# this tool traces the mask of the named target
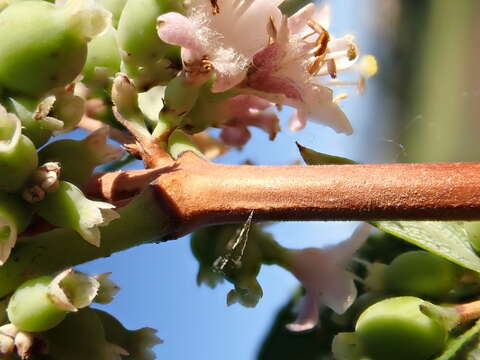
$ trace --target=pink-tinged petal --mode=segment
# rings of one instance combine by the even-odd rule
[[[249,126],[254,126],[259,128],[263,130],[269,134],[269,139],[274,140],[277,134],[280,130],[278,117],[273,113],[260,111],[256,109],[250,109],[248,116],[243,119],[243,123]]]
[[[250,58],[256,52],[268,43],[268,35],[266,30],[271,17],[275,23],[279,25],[282,15],[277,5],[283,1],[275,0],[249,0],[245,1],[231,0],[219,0],[218,3],[220,9],[220,13],[211,19],[211,28],[222,35],[224,44],[232,47],[242,54]]]
[[[256,53],[253,58],[253,64],[256,69],[260,71],[272,71],[282,60],[284,56],[284,51],[279,43],[274,43],[267,46],[261,50]]]
[[[324,274],[325,277],[328,277],[328,281],[323,284],[321,296],[321,301],[338,314],[342,314],[352,305],[356,298],[357,294],[357,290],[351,275],[347,272],[339,268],[335,270],[337,271],[330,274]]]
[[[365,242],[367,240],[374,227],[369,224],[364,222],[359,225],[352,234],[349,238],[333,246],[326,248],[325,250],[330,258],[337,264],[344,265],[348,263],[351,259],[354,254]]]
[[[227,100],[227,106],[231,113],[235,116],[243,116],[249,109],[253,109],[264,110],[274,105],[274,103],[254,95],[243,95],[243,94],[231,98]]]
[[[251,137],[250,131],[242,124],[237,125],[233,126],[226,125],[222,130],[220,134],[220,138],[226,145],[238,147],[245,145]]]
[[[159,16],[157,20],[157,31],[161,40],[172,45],[177,45],[192,51],[201,51],[202,47],[195,33],[194,27],[191,21],[187,17],[175,12],[171,12]]]
[[[319,315],[319,294],[314,292],[309,292],[308,289],[306,294],[301,301],[300,305],[299,314],[295,322],[287,325],[287,329],[294,332],[298,332],[310,330],[315,327],[318,323]]]
[[[324,103],[322,104],[318,104],[314,106],[311,115],[311,119],[316,122],[323,124],[330,127],[338,133],[343,133],[347,135],[351,135],[353,133],[353,129],[348,119],[344,113],[339,107],[339,106],[333,103]]]
[[[308,120],[303,111],[297,110],[296,109],[290,118],[289,123],[289,129],[294,132],[302,130],[306,126],[307,120]]]
[[[302,33],[307,32],[309,28],[307,26],[307,21],[313,18],[315,13],[316,8],[315,4],[311,3],[298,10],[296,13],[289,17],[288,21],[288,25],[292,34]]]
[[[315,13],[313,16],[313,20],[319,24],[325,29],[328,30],[331,24],[331,8],[329,4],[325,3],[320,6],[316,9]]]
[[[258,72],[250,76],[248,84],[251,88],[268,93],[272,94],[281,94],[285,96],[289,99],[293,101],[301,101],[302,97],[301,91],[299,90],[294,82],[287,78],[273,76],[269,73],[265,72]]]
[[[214,63],[213,65],[216,71],[216,78],[210,90],[214,93],[223,92],[228,90],[232,88],[240,83],[245,79],[246,75],[246,70],[236,71],[238,69],[232,69],[232,71],[229,71],[224,68],[220,70],[218,68],[218,64]]]

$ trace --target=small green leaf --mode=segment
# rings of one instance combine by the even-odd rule
[[[297,142],[296,143],[298,148],[303,159],[307,165],[335,165],[356,164],[358,163],[347,158],[336,156],[330,155],[323,153],[317,152],[313,150],[303,146]]]
[[[480,332],[480,320],[475,323],[475,325],[465,332],[459,336],[449,341],[447,345],[446,350],[438,357],[434,360],[443,360],[458,359],[457,354],[462,348],[473,340],[476,335],[477,338],[475,341],[478,343],[478,335]]]
[[[466,233],[460,223],[456,222],[424,221],[378,221],[371,224],[388,233],[396,236],[435,254],[443,257],[461,266],[475,271],[480,272],[480,259],[476,254],[471,245]]]

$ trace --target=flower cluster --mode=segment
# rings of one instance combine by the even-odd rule
[[[193,83],[202,83],[214,77],[210,90],[214,93],[231,91],[235,94],[249,94],[250,103],[256,102],[255,98],[267,99],[271,105],[287,105],[296,108],[290,122],[290,129],[295,130],[303,129],[308,119],[327,125],[339,133],[352,134],[351,124],[338,105],[339,100],[345,98],[347,94],[334,95],[330,85],[356,85],[361,92],[365,83],[365,78],[376,73],[376,62],[372,56],[367,56],[362,62],[363,66],[353,66],[359,57],[357,47],[351,34],[335,39],[328,31],[330,20],[330,10],[328,6],[317,7],[313,4],[309,4],[290,17],[282,14],[278,7],[283,2],[279,0],[233,1],[193,0],[185,15],[173,12],[162,15],[158,18],[157,27],[160,38],[167,43],[182,46],[183,74]],[[251,124],[252,113],[234,115],[234,120],[226,121],[224,135],[227,142],[240,145],[248,140],[249,135],[245,127]],[[356,82],[337,81],[337,73],[354,67],[361,75]],[[260,108],[254,112],[256,117],[265,117]],[[267,131],[272,134],[270,126]]]

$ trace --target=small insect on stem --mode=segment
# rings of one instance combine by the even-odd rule
[[[217,258],[213,264],[213,270],[220,273],[224,273],[227,266],[233,268],[237,268],[241,267],[241,261],[247,244],[250,227],[252,220],[254,211],[251,211],[248,218],[241,228],[236,231],[234,235],[228,242],[225,247],[225,253],[221,256]]]
[[[212,8],[212,14],[215,15],[219,14],[220,13],[220,9],[218,5],[217,0],[210,0]]]

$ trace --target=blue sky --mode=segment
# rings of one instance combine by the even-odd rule
[[[259,279],[264,291],[264,297],[255,309],[246,309],[236,305],[226,308],[226,294],[232,288],[228,282],[214,290],[204,287],[197,287],[195,281],[198,266],[191,253],[189,239],[185,237],[175,241],[154,245],[145,245],[83,265],[79,268],[89,273],[112,272],[112,278],[123,288],[111,305],[102,307],[117,317],[129,328],[148,326],[158,329],[158,335],[166,341],[155,349],[159,359],[174,360],[180,359],[213,360],[245,360],[254,359],[258,348],[271,323],[274,314],[287,299],[297,283],[290,274],[276,267],[263,267]],[[294,142],[298,141],[302,144],[324,152],[347,157],[364,162],[382,162],[394,157],[399,150],[397,145],[386,137],[387,126],[382,119],[384,110],[378,107],[379,94],[373,77],[364,96],[347,99],[342,106],[352,122],[355,132],[352,136],[339,135],[324,126],[312,124],[299,133],[291,133],[286,128],[287,113],[282,116],[282,131],[275,142],[269,142],[265,133],[253,131],[253,138],[242,152],[232,151],[217,161],[224,163],[237,163],[248,159],[257,164],[288,164],[299,159]],[[283,245],[291,247],[320,246],[347,238],[356,223],[313,222],[301,223],[273,224],[269,229]],[[348,33],[355,33],[362,53],[376,53],[375,45],[369,32],[374,0],[332,0],[331,4],[333,11],[332,33],[338,36]]]

